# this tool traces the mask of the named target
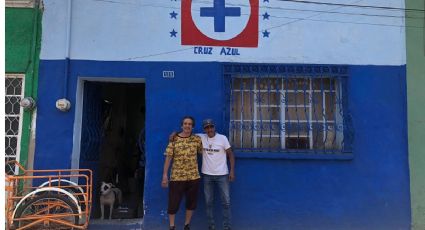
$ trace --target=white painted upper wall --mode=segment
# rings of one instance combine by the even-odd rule
[[[69,1],[71,1],[71,20],[69,58],[86,60],[129,61],[202,61],[286,63],[381,65],[402,65],[406,63],[405,48],[404,10],[386,10],[373,8],[353,7],[292,2],[276,0],[225,0],[227,9],[235,10],[229,13],[237,15],[225,17],[223,33],[217,17],[214,27],[214,17],[201,17],[201,6],[207,12],[215,0],[44,0],[41,59],[46,60],[66,59],[68,47],[67,31]],[[243,34],[240,40],[253,44],[258,47],[237,47],[237,55],[228,55],[220,54],[221,49],[227,45],[214,46],[204,45],[213,54],[197,54],[197,45],[182,45],[182,37],[195,38],[194,32],[182,34],[182,1],[188,2],[191,8],[186,10],[192,14],[191,20],[199,31],[195,34],[204,34],[215,42]],[[404,9],[404,0],[310,0],[318,2],[330,2],[342,4],[385,6]],[[250,9],[250,2],[259,2],[258,17],[258,26],[248,23],[249,18],[253,19]],[[248,28],[248,24],[250,29],[255,28],[255,33],[244,34],[243,31]],[[194,43],[203,42],[205,39],[195,39]],[[175,19],[170,15],[173,11],[177,14]],[[173,30],[177,32],[175,37],[171,36]],[[258,35],[258,43],[252,42]],[[231,47],[240,46],[232,44]]]

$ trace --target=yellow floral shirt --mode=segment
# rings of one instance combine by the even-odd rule
[[[197,158],[197,153],[202,153],[202,142],[200,136],[192,135],[188,137],[184,137],[176,136],[176,140],[174,142],[170,142],[166,148],[165,155],[173,158],[170,181],[186,181],[198,179],[200,178],[198,167]]]

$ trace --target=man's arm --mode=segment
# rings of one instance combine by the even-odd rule
[[[174,142],[175,141],[177,136],[177,132],[173,131],[170,135],[169,138],[169,142]]]
[[[230,166],[229,181],[233,182],[235,179],[235,160],[233,152],[231,148],[227,148],[229,149],[226,149],[226,153],[228,160],[229,158]]]
[[[199,139],[198,147],[197,150],[198,154],[201,154],[202,156],[203,152],[203,145],[201,137],[197,134],[197,135]]]
[[[170,142],[167,147],[164,154],[165,154],[166,157],[164,161],[163,174],[162,180],[161,182],[161,186],[165,188],[168,187],[168,171],[174,156],[174,147],[175,143],[174,142]]]
[[[163,171],[163,175],[162,179],[161,186],[164,188],[168,187],[168,171],[171,163],[172,157],[170,156],[166,156],[164,163]]]

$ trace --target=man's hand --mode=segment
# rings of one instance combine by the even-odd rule
[[[232,182],[235,180],[235,175],[233,169],[229,174],[229,181]]]
[[[229,149],[226,149],[226,153],[230,163],[230,170],[229,177],[229,181],[232,182],[235,180],[235,175],[234,171],[235,167],[235,158],[233,152],[231,148],[227,148]]]
[[[168,186],[168,178],[165,174],[165,176],[163,176],[162,180],[161,185],[163,188],[167,188]]]
[[[169,137],[169,141],[172,142],[174,142],[176,140],[177,132],[175,132],[175,131],[171,133]]]

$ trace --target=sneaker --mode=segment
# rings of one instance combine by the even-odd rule
[[[175,230],[175,226],[170,226],[169,230],[170,229],[171,230]]]
[[[189,224],[187,224],[184,226],[184,230],[190,230]]]

